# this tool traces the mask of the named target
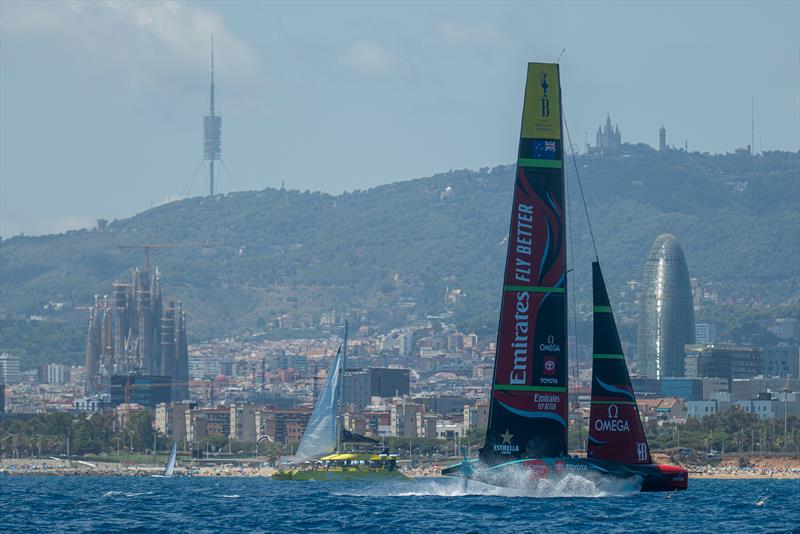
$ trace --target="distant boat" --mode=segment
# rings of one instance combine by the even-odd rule
[[[162,478],[170,477],[174,476],[174,470],[176,462],[177,448],[177,444],[174,442],[172,446],[166,463],[164,469],[163,474],[152,475],[155,477]]]
[[[406,478],[397,468],[397,457],[384,450],[380,454],[347,452],[340,450],[342,441],[378,444],[374,440],[348,432],[343,426],[340,413],[341,403],[341,393],[347,354],[348,327],[346,322],[343,346],[334,357],[329,369],[325,385],[318,399],[295,454],[284,461],[285,466],[272,475],[273,480],[347,480],[393,478]]]
[[[590,425],[586,459],[568,456],[568,404],[566,216],[559,64],[528,63],[527,77],[510,230],[509,234],[488,426],[484,445],[477,460],[466,459],[441,473],[501,486],[521,485],[531,480],[574,474],[639,480],[642,491],[668,491],[687,488],[688,472],[681,467],[656,465],[652,461],[599,263],[592,263],[594,328],[593,368]]]

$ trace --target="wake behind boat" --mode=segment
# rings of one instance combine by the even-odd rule
[[[558,64],[528,63],[521,133],[509,237],[487,435],[478,460],[467,460],[443,470],[442,475],[473,479],[499,486],[514,485],[541,478],[553,478],[568,473],[620,479],[635,479],[643,491],[669,491],[688,488],[688,471],[679,467],[653,464],[599,264],[593,262],[594,324],[593,370],[590,429],[586,459],[568,456],[568,397],[566,229],[561,100]]]
[[[397,457],[385,450],[377,454],[366,452],[346,452],[341,450],[343,442],[378,445],[374,440],[348,432],[343,426],[341,415],[341,392],[346,364],[348,327],[345,322],[343,349],[338,351],[330,365],[325,385],[312,413],[295,455],[284,462],[284,467],[272,475],[272,480],[347,480],[402,479],[406,478],[397,468]]]

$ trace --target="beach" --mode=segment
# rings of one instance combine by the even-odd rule
[[[155,464],[136,464],[113,462],[94,462],[49,458],[47,459],[1,459],[0,464],[0,475],[19,476],[41,475],[58,476],[148,476],[161,474],[164,466]],[[737,465],[737,459],[727,459],[716,465],[683,465],[689,470],[690,478],[705,479],[800,479],[800,459],[794,458],[750,458],[751,466],[744,467]],[[175,470],[175,474],[207,477],[269,477],[275,472],[275,468],[264,465],[255,466],[244,464],[223,464],[213,466],[203,465],[179,465]],[[410,478],[425,478],[440,477],[441,465],[410,468],[402,468],[403,473]]]

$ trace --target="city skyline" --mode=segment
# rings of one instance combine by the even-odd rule
[[[797,5],[774,3],[751,6],[740,4],[649,5],[647,9],[613,4],[537,4],[537,8],[554,26],[531,34],[519,25],[530,6],[514,4],[469,4],[455,17],[445,4],[423,5],[409,12],[398,5],[318,4],[310,16],[290,4],[241,5],[220,3],[27,4],[4,1],[2,8],[0,177],[0,235],[39,234],[92,225],[97,218],[121,218],[174,198],[204,193],[203,177],[191,174],[201,160],[202,117],[207,108],[209,39],[213,32],[217,43],[217,108],[226,118],[226,158],[231,172],[223,173],[221,191],[286,187],[337,193],[430,175],[453,168],[478,168],[511,162],[519,115],[520,65],[530,60],[554,61],[560,56],[572,108],[566,112],[574,143],[582,148],[609,112],[619,124],[625,140],[658,146],[658,128],[665,124],[668,144],[712,152],[732,151],[751,143],[751,102],[755,102],[755,149],[797,150],[800,134],[796,128],[800,89],[797,85]],[[647,33],[647,45],[629,50],[627,42],[642,35],[654,15],[665,23]],[[741,40],[738,27],[751,26],[750,39]],[[126,189],[112,204],[96,202]],[[52,198],[38,198],[41,190],[53,191]]]

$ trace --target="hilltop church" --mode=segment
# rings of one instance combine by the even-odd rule
[[[605,126],[599,126],[596,135],[596,145],[593,147],[587,145],[587,152],[591,154],[599,154],[612,153],[618,151],[621,145],[621,134],[618,125],[612,126],[610,115],[607,115]]]

